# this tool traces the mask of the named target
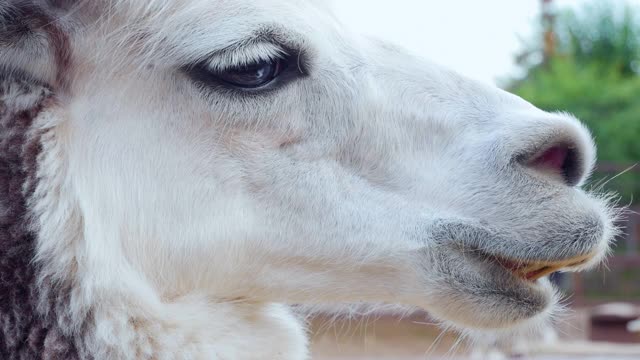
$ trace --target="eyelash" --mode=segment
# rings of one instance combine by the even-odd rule
[[[210,65],[205,62],[196,63],[183,69],[190,79],[204,88],[218,90],[232,90],[247,94],[253,94],[276,90],[297,79],[307,75],[301,53],[293,51],[285,51],[280,57],[270,60],[258,60],[243,66],[237,66],[220,69],[212,69]],[[258,66],[267,64],[276,67],[276,72],[274,77],[267,82],[258,86],[243,86],[228,80],[235,70],[236,75],[241,75],[245,72],[257,71]]]

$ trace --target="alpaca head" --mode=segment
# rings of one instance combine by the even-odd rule
[[[80,238],[69,242],[41,238],[39,245],[41,258],[72,258],[88,287],[105,292],[143,286],[165,299],[195,291],[220,299],[289,303],[374,302],[400,303],[424,308],[439,318],[465,328],[508,328],[549,314],[555,304],[553,288],[544,276],[551,272],[580,270],[600,262],[615,231],[606,202],[579,188],[594,166],[594,146],[588,131],[570,114],[544,112],[513,95],[475,82],[384,43],[349,33],[322,2],[293,0],[119,1],[49,3],[45,8],[56,18],[56,29],[20,39],[0,59],[2,67],[21,71],[50,85],[57,99],[47,107],[46,144],[58,152],[40,159],[40,188],[47,188],[47,178],[61,177],[57,194],[69,200],[54,222],[45,205],[39,207],[41,233],[73,216]],[[51,273],[66,274],[62,268]]]

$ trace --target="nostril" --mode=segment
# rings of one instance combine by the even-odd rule
[[[534,166],[546,168],[551,169],[555,169],[564,171],[569,153],[569,148],[564,146],[554,146],[543,152],[543,153],[533,160],[532,165]]]
[[[579,157],[579,153],[575,146],[564,144],[556,144],[546,149],[532,157],[532,160],[528,161],[527,165],[537,170],[548,172],[562,176],[565,183],[570,186],[575,186],[581,179],[583,171]]]

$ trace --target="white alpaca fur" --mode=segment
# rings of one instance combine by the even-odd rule
[[[41,136],[37,191],[30,202],[37,216],[38,254],[45,276],[70,285],[69,317],[60,320],[71,334],[80,334],[81,351],[101,359],[308,359],[304,326],[285,305],[300,303],[386,302],[422,307],[450,325],[470,331],[519,327],[548,318],[556,303],[548,280],[525,284],[476,252],[481,251],[522,260],[557,260],[593,252],[587,267],[600,261],[613,234],[612,217],[604,202],[566,183],[557,172],[524,166],[513,159],[556,143],[567,143],[578,153],[582,184],[594,162],[594,147],[588,131],[570,115],[543,112],[513,95],[471,81],[388,45],[346,32],[323,2],[292,0],[232,0],[144,1],[90,1],[58,16],[59,26],[69,32],[71,59],[64,86],[57,84],[55,62],[43,55],[37,64],[16,52],[0,57],[0,64],[21,69],[52,85],[58,100],[40,115],[33,133]],[[233,90],[198,88],[182,69],[203,60],[214,70],[281,56],[292,48],[301,50],[309,73],[270,93],[245,95]],[[282,45],[261,40],[256,33],[271,33]]]

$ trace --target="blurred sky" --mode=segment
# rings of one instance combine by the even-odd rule
[[[518,38],[531,39],[540,9],[540,0],[334,0],[334,6],[338,15],[349,25],[359,31],[392,41],[416,53],[433,61],[447,66],[461,73],[484,82],[495,83],[500,78],[514,73],[513,57],[522,47],[522,43]],[[556,7],[575,6],[594,0],[554,0]],[[628,0],[629,3],[640,4],[640,0]],[[623,4],[625,0],[611,0]]]

